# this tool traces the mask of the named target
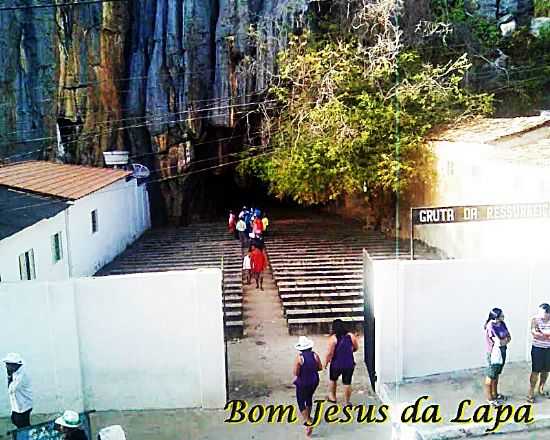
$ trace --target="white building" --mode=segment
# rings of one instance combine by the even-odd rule
[[[0,167],[0,281],[13,281],[37,279],[45,281],[66,279],[71,277],[90,276],[113,259],[150,227],[149,201],[145,185],[139,185],[129,172],[121,170],[61,164],[41,161],[28,161]]]
[[[415,206],[437,206],[441,207],[479,205],[512,204],[550,202],[550,115],[542,114],[536,117],[478,120],[439,134],[432,145],[436,164],[434,185],[424,191],[422,204]],[[550,217],[537,219],[506,220],[414,226],[414,237],[442,250],[451,258],[465,258],[507,256],[534,257],[545,255],[550,244]]]

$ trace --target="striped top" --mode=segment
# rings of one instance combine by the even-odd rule
[[[550,334],[550,320],[545,321],[540,318],[534,318],[537,330],[538,330],[545,334]],[[550,348],[550,339],[540,339],[534,336],[533,337],[532,346],[540,348]]]

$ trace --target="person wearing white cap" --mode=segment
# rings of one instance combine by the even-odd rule
[[[30,379],[25,369],[23,360],[19,354],[15,353],[8,353],[3,360],[6,367],[8,379],[8,392],[10,404],[12,412],[11,417],[12,422],[18,429],[25,427],[30,426],[30,415],[33,403],[32,398],[32,391]]]
[[[318,371],[322,370],[322,364],[319,357],[312,349],[314,344],[313,341],[305,336],[300,336],[297,344],[295,344],[295,348],[300,352],[296,357],[293,368],[295,379],[293,383],[296,387],[296,396],[298,405],[305,422],[306,437],[311,437],[313,428],[310,425],[312,422],[310,415],[313,404],[313,396],[319,384],[319,378]]]
[[[80,417],[78,413],[74,411],[70,410],[65,410],[62,416],[58,417],[55,421],[56,429],[62,433],[64,440],[88,440],[86,434],[80,427],[81,426]]]

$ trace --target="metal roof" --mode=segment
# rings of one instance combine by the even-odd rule
[[[30,194],[2,187],[0,187],[0,240],[10,236],[40,221],[54,216],[61,212],[69,207],[68,203],[62,200]]]
[[[79,199],[132,174],[123,170],[64,164],[42,161],[25,161],[0,167],[0,184],[7,187],[45,195],[53,196],[71,200]]]

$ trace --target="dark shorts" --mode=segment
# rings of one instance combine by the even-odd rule
[[[329,373],[329,377],[331,381],[337,381],[339,378],[341,374],[342,378],[342,381],[344,385],[351,385],[352,378],[354,370],[354,367],[350,368],[343,369],[337,368],[333,368],[331,363]]]
[[[28,411],[22,413],[12,412],[11,416],[11,420],[12,422],[18,429],[30,426],[30,414],[32,410],[33,409],[29,409]]]
[[[318,383],[313,385],[307,386],[296,386],[296,397],[298,405],[300,411],[302,411],[306,408],[312,408],[313,404],[313,396],[315,391],[318,386]]]
[[[503,364],[491,364],[490,360],[491,354],[487,352],[487,362],[488,364],[486,376],[493,380],[498,378],[498,377],[502,372],[504,365],[506,361],[506,356],[507,348],[506,346],[502,346],[500,347],[503,360]]]
[[[532,373],[550,372],[550,348],[541,348],[532,346],[531,354],[532,362]]]

